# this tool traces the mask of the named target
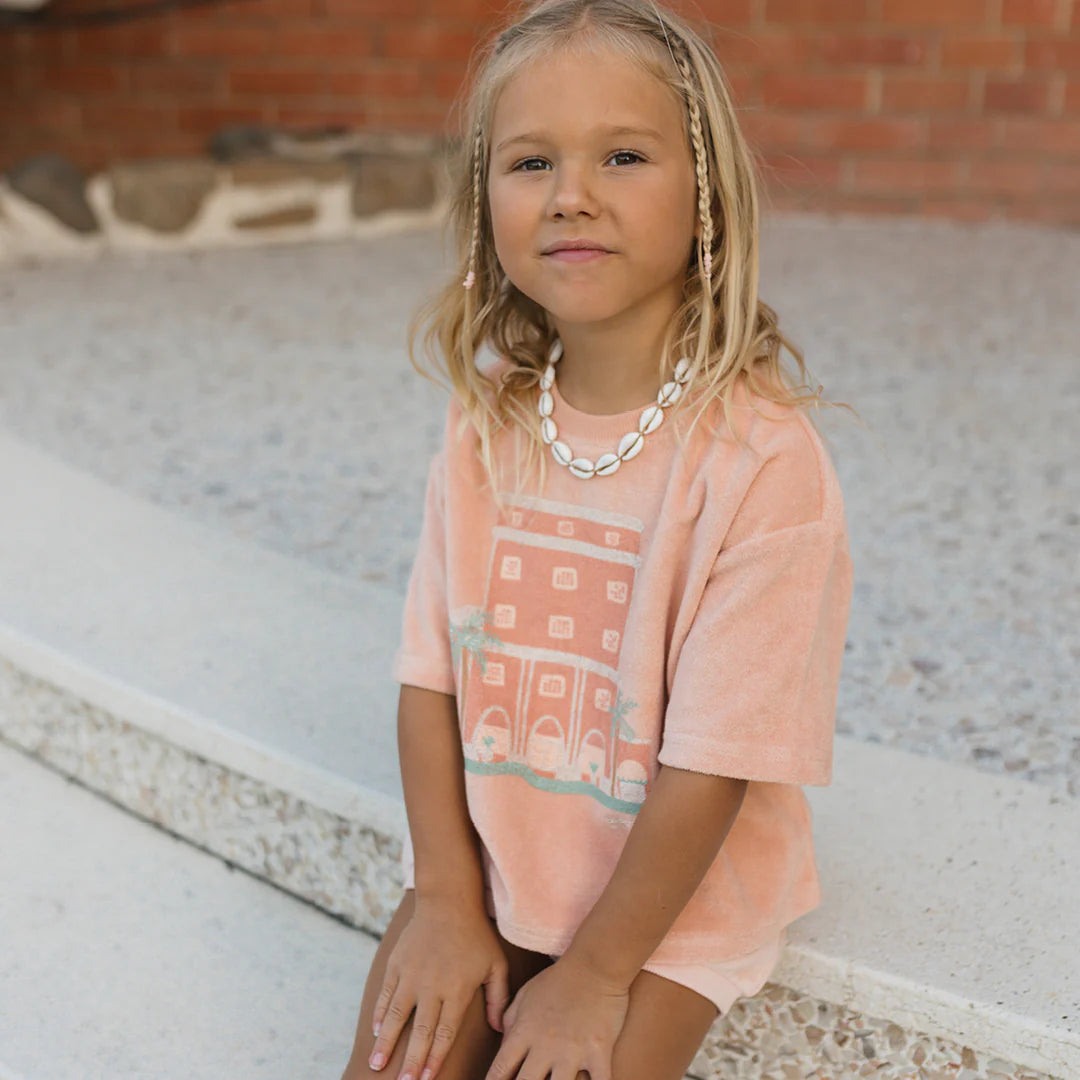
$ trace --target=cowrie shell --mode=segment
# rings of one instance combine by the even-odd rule
[[[658,403],[663,406],[672,404],[678,400],[681,396],[684,388],[676,381],[669,381],[663,385],[658,394]]]
[[[559,464],[568,466],[573,458],[573,453],[569,446],[564,442],[556,440],[551,445],[553,455]]]
[[[663,421],[664,416],[663,411],[660,405],[655,404],[646,408],[642,413],[639,420],[639,431],[643,434],[647,435],[656,430]]]
[[[635,457],[640,451],[644,444],[644,437],[638,430],[624,435],[619,444],[618,449],[618,453],[621,459],[625,461]]]
[[[599,476],[605,476],[614,473],[618,468],[622,460],[617,454],[611,453],[606,453],[597,459],[595,467],[595,474]]]

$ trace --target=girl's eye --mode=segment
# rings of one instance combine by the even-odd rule
[[[522,168],[532,162],[539,162],[543,163],[545,159],[534,157],[532,158],[524,159],[513,167],[512,171],[539,171],[534,169]],[[644,159],[641,155],[633,151],[616,151],[608,158],[628,157],[643,161]]]

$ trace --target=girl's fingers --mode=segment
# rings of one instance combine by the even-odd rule
[[[419,1075],[413,1074],[415,1080],[436,1080],[440,1069],[459,1030],[464,1013],[462,1009],[451,1009],[451,1002],[444,1001],[434,1034],[434,1038],[422,1071]]]
[[[385,1017],[386,1011],[398,982],[398,977],[387,972],[384,976],[383,984],[375,1003],[372,1020],[373,1026],[373,1035],[377,1038],[380,1033],[381,1025]]]
[[[594,1061],[591,1068],[587,1068],[591,1080],[612,1080],[611,1075],[611,1063],[609,1059],[605,1061]]]
[[[490,1066],[485,1076],[485,1080],[506,1080],[517,1075],[524,1060],[528,1055],[529,1046],[514,1042],[510,1039],[505,1039]],[[525,1073],[531,1075],[542,1077],[547,1075],[547,1071],[540,1073]]]
[[[442,1003],[438,997],[426,996],[422,1001],[418,1002],[404,1061],[401,1067],[397,1080],[421,1080],[422,1072],[430,1050],[440,1014]]]
[[[414,1001],[397,992],[397,987],[390,991],[385,985],[379,997],[380,1006],[386,998],[386,1004],[381,1007],[382,1020],[379,1034],[376,1038],[369,1061],[370,1067],[376,1070],[383,1068],[391,1057],[401,1031],[413,1009]],[[377,1016],[380,1011],[377,1005]]]

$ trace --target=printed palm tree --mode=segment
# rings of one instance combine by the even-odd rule
[[[620,687],[616,694],[616,700],[611,712],[611,729],[609,739],[609,743],[611,747],[610,794],[614,796],[616,780],[618,743],[616,737],[616,728],[620,737],[627,740],[634,739],[637,735],[625,719],[625,715],[632,709],[637,707],[637,703],[631,699],[624,697]]]
[[[483,626],[493,618],[492,613],[480,610],[474,610],[469,612],[459,624],[455,624],[451,617],[449,624],[453,664],[456,670],[460,661],[461,667],[458,678],[460,700],[463,709],[466,698],[467,667],[462,659],[463,652],[475,658],[480,667],[481,674],[486,673],[487,658],[483,649],[493,646],[503,647],[505,643],[497,636],[486,631]]]

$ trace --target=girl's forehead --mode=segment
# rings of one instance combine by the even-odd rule
[[[575,49],[529,60],[508,77],[493,102],[492,133],[493,141],[526,133],[553,135],[557,132],[628,127],[648,128],[662,138],[677,137],[681,127],[681,103],[670,87],[630,58],[608,49],[586,50]]]

